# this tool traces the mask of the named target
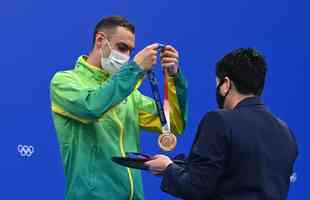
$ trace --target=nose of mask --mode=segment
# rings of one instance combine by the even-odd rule
[[[113,74],[119,71],[123,65],[127,63],[129,60],[129,56],[123,54],[117,51],[112,49],[111,52],[110,56],[106,58],[102,56],[101,58],[101,62],[102,68],[106,71],[111,74]]]

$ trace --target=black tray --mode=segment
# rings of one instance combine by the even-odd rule
[[[131,168],[144,170],[148,170],[148,168],[149,167],[145,166],[145,162],[152,160],[153,159],[149,156],[145,154],[139,153],[127,153],[127,157],[112,157],[112,161],[120,165]],[[173,162],[177,164],[186,164],[186,160],[172,159]]]

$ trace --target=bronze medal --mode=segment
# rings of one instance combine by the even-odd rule
[[[177,143],[177,139],[175,135],[171,133],[162,133],[158,138],[158,144],[160,148],[164,151],[171,151],[175,149]]]

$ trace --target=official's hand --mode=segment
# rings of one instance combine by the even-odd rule
[[[145,163],[145,164],[150,170],[153,174],[158,176],[162,174],[169,165],[169,164],[173,163],[170,158],[164,155],[155,155],[151,160]]]
[[[157,50],[159,46],[159,44],[155,43],[156,44],[152,44],[144,48],[144,49],[137,53],[138,54],[134,57],[134,61],[144,70],[148,70],[152,68],[156,63],[157,59]]]
[[[161,51],[160,55],[160,59],[162,67],[168,69],[169,73],[175,74],[178,72],[179,64],[179,54],[177,50],[172,46],[170,45],[166,45],[162,51]]]

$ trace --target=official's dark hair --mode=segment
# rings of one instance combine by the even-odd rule
[[[221,80],[225,78],[226,76],[232,80],[235,86],[239,93],[244,94],[248,94],[261,95],[262,91],[263,91],[267,69],[266,62],[262,54],[261,54],[252,48],[241,48],[234,50],[226,55],[220,60],[216,63],[216,76]]]
[[[117,27],[123,27],[125,28],[134,34],[135,33],[135,29],[134,25],[130,23],[127,19],[121,16],[111,16],[103,18],[97,23],[93,35],[92,45],[94,46],[97,32],[104,31],[102,32],[107,32],[107,34],[109,34],[114,33]]]

